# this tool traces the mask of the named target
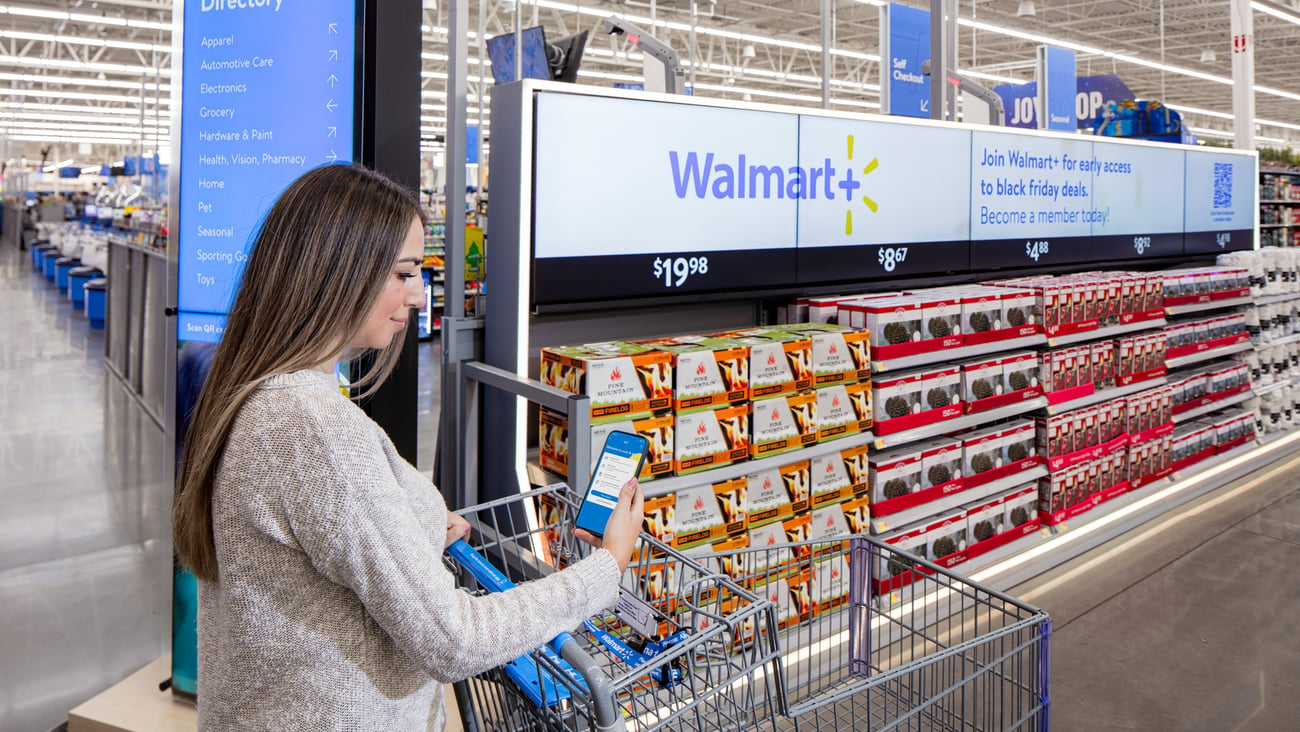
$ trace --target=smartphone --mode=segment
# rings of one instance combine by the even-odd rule
[[[576,527],[583,529],[596,536],[602,536],[610,516],[618,501],[622,486],[639,475],[649,447],[648,439],[641,435],[612,430],[607,436],[575,522]]]

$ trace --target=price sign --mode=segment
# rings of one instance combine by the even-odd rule
[[[656,257],[653,263],[653,274],[656,280],[663,280],[663,286],[669,288],[682,287],[691,276],[708,274],[708,257],[678,257],[672,258]]]
[[[1039,240],[1037,241],[1027,241],[1025,244],[1025,255],[1035,262],[1039,261],[1041,257],[1048,255],[1050,252],[1050,241]]]

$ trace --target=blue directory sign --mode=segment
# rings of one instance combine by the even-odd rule
[[[893,3],[881,8],[885,19],[885,28],[882,33],[882,72],[887,76],[882,82],[882,110],[888,114],[925,118],[929,118],[930,78],[923,74],[922,64],[930,58],[930,11]]]
[[[1076,57],[1074,51],[1050,46],[1039,46],[1039,109],[1045,112],[1039,119],[1039,128],[1066,131],[1074,131],[1077,127],[1075,106],[1077,87]]]
[[[353,153],[356,25],[356,0],[250,0],[238,3],[219,0],[185,0],[178,250],[178,339],[214,342],[219,339],[257,225],[281,191],[306,170],[326,163],[350,161]]]

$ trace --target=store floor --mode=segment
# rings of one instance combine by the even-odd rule
[[[31,272],[27,253],[0,244],[0,731],[43,732],[66,719],[68,710],[161,655],[170,626],[170,544],[163,541],[171,491],[163,433],[105,370],[103,331],[91,330],[84,315],[74,312],[53,286]]]
[[[1261,470],[1011,590],[1011,595],[1047,610],[1053,617],[1051,680],[1053,732],[1120,730],[1199,732],[1271,732],[1300,729],[1300,575],[1300,464],[1299,455]]]

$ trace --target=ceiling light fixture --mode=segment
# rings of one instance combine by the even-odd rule
[[[1200,63],[1214,63],[1217,59],[1216,54],[1214,50],[1207,47],[1201,52],[1200,59]]]
[[[1036,9],[1033,0],[1021,0],[1019,3],[1016,14],[1017,17],[1036,17]]]

